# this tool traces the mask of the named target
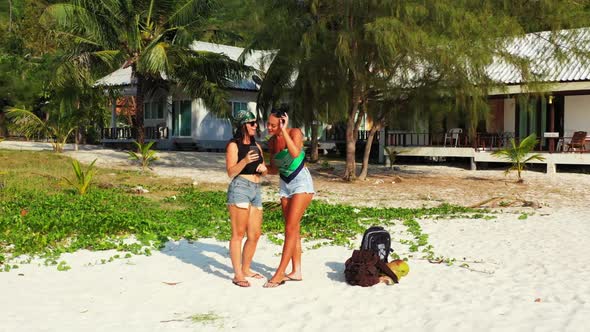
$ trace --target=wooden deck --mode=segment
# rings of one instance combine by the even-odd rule
[[[471,163],[471,168],[475,170],[478,162],[497,163],[507,163],[507,161],[492,155],[492,151],[479,151],[470,147],[456,147],[416,146],[410,147],[396,146],[389,146],[388,148],[399,152],[398,157],[410,156],[415,157],[451,157],[468,158]],[[556,165],[590,165],[590,153],[568,152],[548,153],[550,152],[534,152],[540,154],[546,159],[543,161],[533,161],[530,163],[539,164],[543,164],[547,165],[547,173],[556,173]]]

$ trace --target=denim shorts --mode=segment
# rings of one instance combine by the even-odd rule
[[[315,194],[312,177],[309,171],[305,166],[299,173],[299,174],[288,183],[281,179],[280,180],[280,184],[279,195],[282,199],[284,197],[291,198],[295,194],[306,193]]]
[[[229,185],[227,193],[227,204],[230,205],[245,204],[249,204],[254,207],[262,208],[261,186],[260,183],[256,183],[248,180],[240,176],[236,176]]]

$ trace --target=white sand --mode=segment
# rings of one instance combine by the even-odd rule
[[[436,254],[458,259],[453,265],[435,264],[417,258],[410,258],[410,274],[395,286],[378,285],[369,288],[353,287],[346,284],[343,277],[344,262],[352,251],[343,247],[325,247],[315,250],[306,250],[303,255],[304,281],[288,283],[275,289],[262,289],[263,280],[253,280],[251,288],[238,288],[230,283],[232,273],[227,244],[204,238],[191,244],[186,241],[169,243],[165,249],[150,256],[132,256],[101,265],[100,261],[117,253],[81,251],[61,256],[73,268],[65,273],[38,263],[25,264],[7,273],[0,273],[0,331],[277,331],[586,331],[590,315],[590,270],[589,266],[590,210],[584,200],[578,208],[559,208],[532,210],[534,214],[523,220],[518,219],[520,213],[502,213],[492,220],[474,219],[425,220],[419,221]],[[255,256],[254,270],[270,278],[279,260],[280,247],[262,238]],[[219,319],[209,323],[191,321],[190,316],[209,312],[219,315]],[[407,246],[394,242],[394,248],[401,254],[407,253]],[[407,234],[399,234],[396,227],[391,229],[394,238],[407,238]],[[212,168],[206,174],[224,174],[223,169]],[[460,267],[464,258],[469,268]],[[585,182],[588,176],[578,175]],[[163,282],[178,282],[174,286]]]

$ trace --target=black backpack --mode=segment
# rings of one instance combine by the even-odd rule
[[[374,252],[378,255],[382,262],[387,263],[389,254],[394,251],[391,248],[391,238],[389,232],[382,227],[378,226],[372,226],[364,232],[361,244],[361,250],[370,250]]]

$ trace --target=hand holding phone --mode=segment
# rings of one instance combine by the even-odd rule
[[[260,158],[260,152],[257,146],[249,146],[248,159],[249,157],[250,162],[258,161]]]

